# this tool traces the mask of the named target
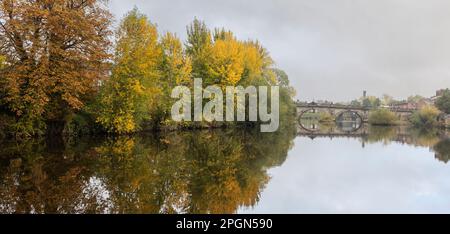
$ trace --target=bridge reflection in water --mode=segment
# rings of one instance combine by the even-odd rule
[[[391,127],[370,126],[367,122],[370,112],[376,110],[371,108],[345,105],[306,103],[297,103],[297,135],[301,137],[308,137],[312,139],[319,138],[330,138],[330,139],[343,137],[350,138],[359,138],[363,148],[367,144],[375,143],[381,141],[385,143],[394,142],[422,147],[429,147],[431,151],[435,152],[436,158],[440,161],[447,163],[450,161],[450,135],[449,130],[435,129],[427,129],[413,128],[405,126]],[[388,108],[391,112],[395,113],[399,121],[408,121],[415,109],[404,109]]]
[[[298,135],[303,136],[308,136],[312,138],[319,137],[340,137],[338,136],[347,137],[345,136],[352,137],[362,137],[368,135],[369,130],[367,124],[360,123],[355,121],[353,122],[348,121],[344,122],[328,123],[322,124],[317,121],[300,121],[297,127],[297,131]]]
[[[327,138],[331,139],[338,138],[357,138],[361,140],[362,148],[369,144],[380,142],[386,144],[393,142],[421,147],[428,147],[435,153],[435,157],[440,161],[447,163],[450,161],[450,133],[448,130],[436,129],[428,129],[414,128],[406,126],[389,127],[377,126],[372,126],[363,123],[359,128],[356,128],[348,122],[348,123],[324,125],[319,123],[316,127],[317,131],[312,131],[304,127],[299,123],[297,127],[297,135],[301,137],[307,137],[312,139],[321,138]]]
[[[363,122],[359,120],[340,120],[333,122],[321,123],[320,121],[313,119],[302,119],[298,121],[298,131],[307,134],[319,134],[323,133],[344,134],[353,134],[357,133],[364,132],[364,129],[362,129],[364,126]]]

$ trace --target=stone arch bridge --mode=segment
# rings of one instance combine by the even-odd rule
[[[299,135],[304,135],[312,137],[325,136],[355,136],[367,134],[367,124],[370,113],[375,110],[374,108],[360,107],[347,105],[325,104],[321,104],[311,103],[307,104],[301,103],[297,103],[297,110],[298,124],[297,131]],[[334,119],[336,123],[335,125],[326,125],[320,126],[313,122],[308,124],[312,126],[306,126],[299,120],[303,120],[303,116],[309,112],[317,113],[324,112],[329,113]],[[409,121],[410,116],[415,110],[389,108],[389,110],[395,113],[400,121]],[[340,119],[345,114],[347,118],[351,117],[351,121]]]
[[[375,109],[367,107],[361,107],[348,105],[328,104],[306,103],[297,103],[297,115],[300,120],[306,113],[311,112],[315,113],[324,112],[328,113],[335,118],[336,122],[340,118],[345,114],[349,114],[354,117],[358,119],[363,123],[367,123],[371,111],[374,111]],[[410,109],[387,108],[391,111],[395,113],[400,120],[404,121],[408,121],[410,116],[416,110]]]

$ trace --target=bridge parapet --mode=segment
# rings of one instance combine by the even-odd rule
[[[358,110],[371,111],[379,109],[380,108],[376,108],[357,106],[350,105],[332,104],[327,104],[307,103],[298,103],[296,104],[297,108],[316,108],[327,109],[325,108],[332,109],[341,109],[354,110]],[[394,112],[410,112],[410,113],[414,112],[418,110],[417,108],[405,108],[391,107],[387,107],[389,108],[384,108]]]
[[[368,111],[373,109],[369,107],[364,107],[348,105],[329,104],[297,104],[297,108],[313,108],[332,109],[336,109],[355,110],[359,110]]]
[[[310,111],[317,112],[326,112],[332,115],[336,119],[338,119],[343,113],[347,113],[348,112],[353,113],[361,118],[361,122],[366,122],[368,120],[369,112],[372,108],[362,107],[357,107],[348,105],[348,106],[344,105],[328,104],[317,104],[313,103],[311,104],[297,104],[297,113],[299,118],[300,118],[306,113]]]

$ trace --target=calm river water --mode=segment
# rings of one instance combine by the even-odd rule
[[[359,133],[335,134],[298,134],[298,129],[291,128],[272,134],[262,134],[256,131],[230,129],[222,130],[183,132],[115,138],[86,138],[75,140],[51,139],[0,143],[0,213],[450,213],[450,167],[447,163],[450,156],[450,141],[446,132],[435,130],[426,130],[394,128],[369,128]]]

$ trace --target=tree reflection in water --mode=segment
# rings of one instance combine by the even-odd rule
[[[55,142],[55,139],[44,141],[39,140],[21,143],[1,143],[5,146],[0,157],[0,213],[234,213],[241,206],[254,206],[258,201],[260,193],[268,181],[267,169],[283,164],[295,137],[295,132],[291,130],[270,134],[263,134],[256,131],[230,130],[221,130],[170,133],[157,136],[145,136],[123,137],[112,139],[84,139],[73,142]]]
[[[450,159],[450,140],[448,131],[433,128],[429,129],[419,128],[397,127],[377,127],[373,126],[369,128],[367,137],[362,138],[363,143],[372,143],[383,142],[383,144],[388,144],[392,142],[396,142],[415,146],[420,147],[427,147],[435,152],[436,159],[447,164]]]
[[[296,136],[296,127],[274,133],[264,134],[254,131],[234,129],[163,133],[159,135],[147,135],[100,139],[95,138],[66,141],[59,139],[37,140],[19,143],[15,142],[1,143],[3,149],[0,153],[0,213],[233,213],[242,207],[251,207],[257,205],[262,191],[270,179],[266,170],[283,164]],[[435,152],[436,158],[445,163],[449,162],[450,144],[447,133],[437,130],[426,130],[402,128],[369,127],[366,135],[360,138],[363,144],[399,142],[405,144],[430,148]]]
[[[436,154],[436,158],[443,162],[448,163],[450,159],[450,139],[447,138],[447,139],[442,140],[437,144],[433,148]]]

